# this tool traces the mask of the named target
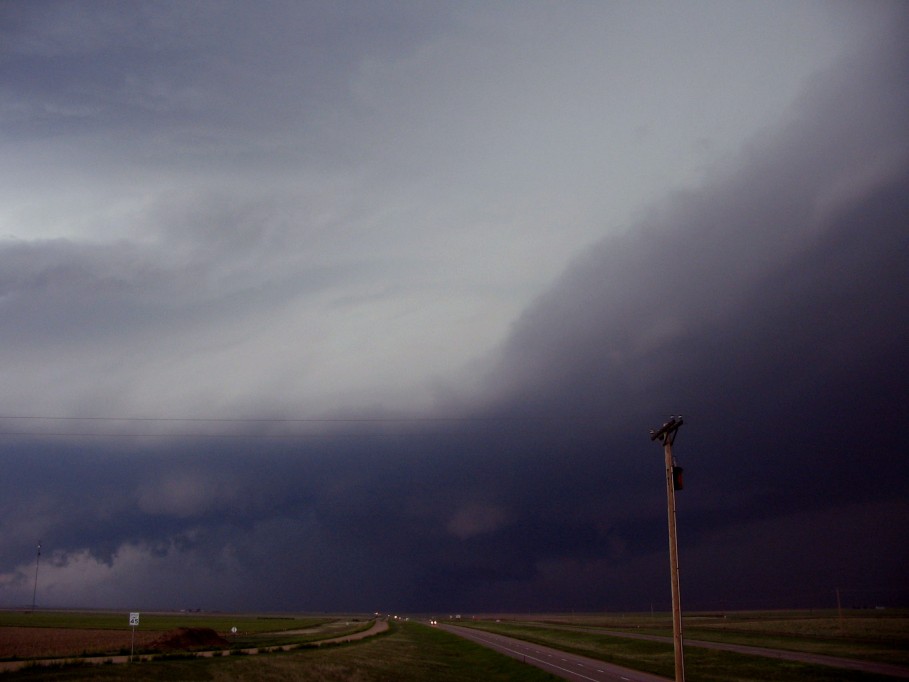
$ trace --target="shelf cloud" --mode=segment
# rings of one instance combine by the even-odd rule
[[[672,414],[685,415],[674,450],[687,475],[678,503],[683,606],[695,609],[834,605],[838,587],[849,605],[906,605],[908,478],[898,453],[907,402],[909,165],[909,14],[900,2],[855,7],[825,3],[563,4],[274,4],[259,12],[244,3],[153,3],[131,6],[47,2],[9,4],[0,9],[0,53],[4,62],[0,174],[0,458],[0,606],[29,604],[35,584],[35,546],[40,542],[39,606],[344,611],[644,610],[669,603],[662,449],[647,436]]]

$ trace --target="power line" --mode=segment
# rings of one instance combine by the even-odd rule
[[[366,431],[358,433],[321,432],[259,433],[203,433],[181,432],[147,433],[119,432],[84,432],[0,431],[0,437],[36,437],[111,438],[188,438],[211,439],[253,439],[346,438],[396,437],[407,435],[447,435],[439,432],[405,432],[401,431],[389,432]]]
[[[477,421],[484,422],[537,420],[542,417],[536,415],[520,417],[509,416],[479,417],[475,416],[455,417],[419,417],[415,416],[397,417],[330,417],[308,418],[280,418],[234,417],[219,418],[213,417],[124,417],[102,416],[51,416],[29,415],[25,416],[9,415],[0,415],[0,420],[63,421],[103,421],[166,422],[254,423],[258,422],[267,423],[352,423],[361,422],[366,423],[399,422],[466,422]]]
[[[347,424],[396,425],[397,428],[359,430],[354,432],[320,431],[267,431],[251,432],[227,431],[220,433],[173,431],[154,432],[58,429],[45,431],[36,426],[34,430],[0,430],[0,437],[53,438],[175,438],[230,439],[360,438],[414,436],[454,436],[460,434],[430,431],[415,426],[431,424],[485,424],[557,421],[583,421],[583,418],[547,416],[404,416],[316,417],[193,417],[135,416],[131,417],[99,415],[81,416],[0,415],[0,424],[19,422],[40,422],[76,424],[102,423],[111,424],[248,424],[296,424],[319,425]],[[413,429],[401,430],[408,424],[415,425]]]

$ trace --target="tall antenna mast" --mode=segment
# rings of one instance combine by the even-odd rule
[[[32,611],[34,611],[36,607],[36,598],[38,579],[38,571],[40,559],[41,551],[41,541],[39,540],[37,545],[36,560],[36,566],[34,586],[33,592]]]

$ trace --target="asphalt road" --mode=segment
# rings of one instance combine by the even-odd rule
[[[552,649],[491,633],[476,631],[470,628],[440,626],[462,636],[495,649],[516,658],[521,658],[526,651],[529,655],[526,661],[570,680],[613,680],[652,681],[668,679],[642,673]],[[796,661],[810,664],[862,671],[868,673],[909,679],[909,668],[897,665],[794,651],[685,639],[685,647],[696,647],[729,651],[749,655]],[[672,638],[666,637],[588,629],[605,635],[672,643]],[[604,672],[611,671],[611,676],[600,677],[592,676],[587,671],[592,665]],[[537,664],[533,659],[548,663],[553,662],[564,668],[565,672],[556,669],[555,665],[548,667]],[[564,665],[564,661],[576,659],[582,663],[584,667]],[[574,672],[576,676],[567,676],[568,671]],[[547,652],[541,655],[530,651]]]
[[[547,647],[496,634],[463,627],[447,625],[438,625],[443,629],[563,678],[575,682],[667,682],[668,678],[629,669]]]

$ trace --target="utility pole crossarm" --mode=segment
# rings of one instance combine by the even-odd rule
[[[679,427],[684,423],[681,416],[671,416],[669,420],[658,429],[649,431],[652,442],[659,439],[664,445],[672,445]]]

